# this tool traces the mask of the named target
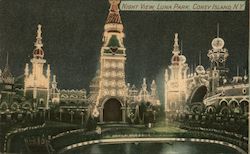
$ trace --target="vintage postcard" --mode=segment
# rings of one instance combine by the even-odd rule
[[[249,1],[243,0],[105,0],[62,0],[58,1],[44,0],[0,0],[0,153],[9,154],[118,154],[245,154],[249,153],[249,11]]]

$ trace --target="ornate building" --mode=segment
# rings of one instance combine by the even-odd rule
[[[173,55],[169,69],[166,69],[165,74],[165,111],[168,113],[184,112],[189,113],[217,113],[222,114],[241,113],[245,114],[248,113],[249,99],[249,86],[248,77],[245,71],[244,77],[240,77],[239,72],[232,80],[228,78],[227,73],[228,75],[229,70],[226,66],[226,62],[228,55],[229,57],[228,50],[224,46],[225,42],[217,33],[217,37],[212,40],[212,49],[208,51],[208,55],[210,62],[210,67],[206,70],[201,64],[201,58],[199,64],[195,69],[195,72],[189,69],[188,65],[185,63],[186,59],[182,54],[181,56],[178,47],[178,43],[177,34],[175,34],[175,39]]]
[[[50,66],[48,63],[46,73],[44,71],[44,63],[45,65],[46,61],[44,58],[44,51],[42,48],[43,46],[41,33],[42,33],[41,29],[42,25],[38,25],[36,40],[35,45],[34,43],[35,48],[33,51],[33,57],[30,61],[32,64],[32,69],[30,73],[28,62],[26,65],[25,70],[24,76],[25,74],[24,81],[24,95],[26,98],[36,100],[34,101],[38,103],[37,105],[44,108],[48,109],[49,108],[50,88],[50,74],[51,74],[50,70]]]
[[[1,99],[0,106],[1,111],[11,111],[11,109],[12,109],[16,110],[18,107],[18,105],[14,99],[15,93],[16,95],[14,84],[14,78],[10,70],[8,62],[8,54],[7,52],[6,64],[4,69],[3,72],[0,69],[0,85],[1,89],[0,98]]]
[[[110,0],[110,7],[108,16],[104,28],[103,39],[103,44],[100,53],[100,65],[95,77],[92,81],[90,88],[91,90],[89,99],[92,104],[92,112],[93,116],[98,117],[100,122],[118,121],[125,122],[127,117],[126,111],[129,106],[128,97],[128,88],[125,82],[125,68],[126,54],[124,45],[123,40],[125,36],[123,32],[123,26],[120,15],[118,6],[121,0]],[[155,82],[152,88],[154,93],[156,93],[156,88]],[[139,95],[144,97],[144,94]],[[142,101],[145,98],[141,98]],[[154,99],[157,100],[157,98]]]
[[[187,87],[187,82],[186,84],[187,76],[187,72],[189,68],[187,64],[186,63],[186,58],[185,56],[181,54],[181,52],[179,48],[178,38],[178,34],[177,33],[175,34],[173,52],[172,50],[173,55],[171,60],[171,64],[168,69],[165,70],[165,82],[166,80],[165,89],[165,110],[168,111],[173,110],[175,111],[182,110],[182,108],[186,99]]]

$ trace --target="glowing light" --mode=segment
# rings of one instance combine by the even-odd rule
[[[93,114],[94,117],[98,117],[99,116],[99,112],[96,106],[95,106],[92,114]]]

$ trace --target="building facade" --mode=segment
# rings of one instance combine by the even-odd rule
[[[97,70],[96,75],[92,81],[90,87],[90,95],[89,99],[92,105],[92,116],[99,118],[99,122],[111,122],[116,121],[125,123],[127,118],[129,117],[127,112],[130,108],[129,95],[129,88],[126,83],[125,78],[125,73],[126,49],[123,40],[125,36],[123,29],[124,29],[119,11],[119,6],[120,0],[110,0],[110,7],[107,19],[104,27],[103,40],[102,38],[103,44],[100,53],[99,69]],[[154,94],[156,92],[156,86],[155,81],[152,88]],[[150,103],[154,102],[159,99],[155,96],[153,101],[151,97]],[[146,94],[139,93],[138,96],[146,96]],[[144,101],[144,98],[141,98],[140,101]],[[145,92],[146,88],[145,86],[143,92]]]
[[[217,35],[218,36],[211,41],[212,49],[208,51],[207,55],[209,59],[210,63],[210,67],[206,69],[201,64],[201,57],[199,60],[199,65],[196,66],[195,69],[190,68],[186,62],[186,58],[181,54],[178,48],[178,43],[177,34],[175,34],[173,56],[171,60],[171,64],[165,72],[165,110],[166,114],[173,113],[202,113],[225,114],[248,114],[249,98],[249,83],[248,76],[246,73],[242,76],[238,74],[231,79],[228,76],[229,69],[226,66],[226,61],[229,55],[228,50],[224,47],[225,41]]]
[[[29,61],[32,63],[31,70],[30,72],[29,65],[27,62],[25,69],[24,78],[24,95],[27,99],[31,99],[35,101],[37,106],[42,107],[46,109],[49,109],[50,88],[50,77],[51,73],[50,70],[50,66],[48,63],[46,73],[44,71],[44,63],[45,65],[46,61],[44,58],[44,51],[42,47],[43,47],[42,38],[41,33],[42,35],[41,25],[38,25],[36,40],[35,45],[34,43],[35,48],[33,51],[33,58]]]

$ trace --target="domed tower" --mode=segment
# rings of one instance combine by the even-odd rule
[[[30,61],[32,64],[32,69],[30,73],[28,62],[26,65],[24,75],[24,96],[28,99],[34,99],[38,106],[41,107],[48,109],[49,107],[49,101],[50,81],[50,66],[48,63],[46,73],[44,71],[44,64],[47,62],[44,58],[44,51],[42,48],[43,46],[41,33],[42,33],[41,27],[42,27],[39,23],[37,31],[36,41],[34,44],[35,48],[33,51],[33,57]]]
[[[172,112],[181,111],[186,98],[186,83],[188,66],[186,63],[186,58],[182,53],[181,55],[181,51],[179,48],[178,38],[178,34],[176,33],[175,32],[174,44],[172,54],[173,52],[173,55],[171,59],[171,64],[167,70],[166,68],[165,75],[165,111],[168,112]]]
[[[228,52],[229,51],[225,48],[224,47],[225,43],[223,39],[219,37],[219,25],[217,28],[217,37],[213,39],[211,43],[212,47],[212,49],[208,51],[207,57],[208,55],[210,62],[210,73],[213,78],[217,78],[218,76],[218,82],[220,83],[212,83],[215,85],[212,87],[223,84],[223,80],[227,78],[227,76],[226,76],[229,70],[230,69],[226,68],[226,61],[229,55]]]
[[[125,100],[124,96],[126,96],[125,71],[125,65],[126,55],[123,40],[125,36],[123,32],[123,26],[118,6],[121,0],[109,0],[110,6],[109,12],[104,26],[103,39],[102,37],[103,44],[101,48],[100,55],[101,53],[100,60],[99,70],[94,79],[91,85],[91,94],[90,98],[94,107],[92,111],[92,115],[99,116],[100,122],[121,121],[125,122]],[[97,110],[99,112],[97,115]]]

